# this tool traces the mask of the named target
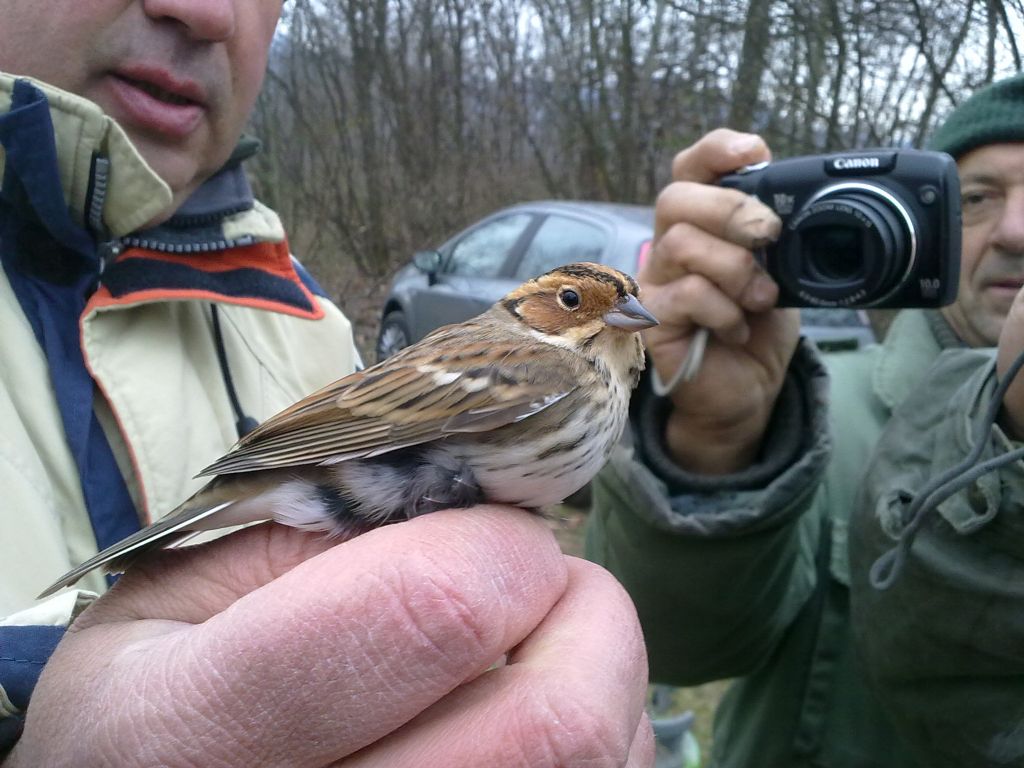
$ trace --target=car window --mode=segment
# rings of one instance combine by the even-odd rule
[[[578,220],[550,214],[538,229],[516,270],[515,277],[521,280],[526,280],[562,265],[579,261],[599,261],[608,237],[601,228]]]
[[[491,221],[473,230],[458,242],[453,249],[445,271],[450,274],[479,277],[498,277],[510,251],[532,220],[532,215],[524,213],[507,216]]]

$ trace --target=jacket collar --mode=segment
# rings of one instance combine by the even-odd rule
[[[243,142],[224,168],[200,187],[171,218],[154,228],[138,229],[172,204],[171,190],[147,165],[119,126],[91,102],[37,82],[0,74],[0,190],[6,210],[0,205],[0,256],[11,279],[30,274],[47,282],[76,283],[80,294],[89,295],[100,281],[92,306],[127,306],[141,302],[192,299],[223,301],[308,317],[319,317],[321,310],[314,296],[323,292],[293,263],[279,218],[255,200],[240,162],[254,151],[253,142]]]
[[[143,231],[138,230],[172,205],[172,191],[139,154],[121,127],[91,101],[32,79],[13,76],[0,72],[0,116],[9,113],[16,82],[32,85],[31,104],[21,97],[21,110],[48,109],[52,124],[61,190],[74,224],[87,230],[98,240],[129,237],[126,247],[146,247],[169,252],[206,251],[256,241],[283,241],[284,232],[275,214],[254,201],[254,195],[240,163],[258,151],[259,142],[245,136],[222,170],[196,190],[165,224]],[[4,175],[6,156],[0,144],[0,179]],[[200,241],[192,247],[184,239],[194,236]]]
[[[915,390],[937,356],[947,347],[962,345],[938,311],[903,310],[895,318],[885,337],[880,357],[873,374],[874,388],[880,399],[891,411]]]
[[[0,114],[9,113],[16,81],[28,81],[36,90],[30,103],[21,108],[26,109],[38,104],[48,106],[53,125],[61,187],[73,221],[99,235],[122,236],[137,229],[153,219],[172,204],[171,189],[147,164],[117,123],[92,102],[35,80],[0,73]],[[5,154],[0,147],[0,176],[5,170]],[[96,158],[105,158],[97,167]],[[112,168],[116,168],[116,175],[108,171]]]

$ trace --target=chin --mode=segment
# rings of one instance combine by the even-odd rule
[[[955,303],[939,310],[959,338],[967,345],[973,347],[993,346],[997,343],[1000,330],[1006,315],[989,310],[982,312],[976,304],[970,312],[960,305]]]
[[[975,331],[981,342],[982,343],[974,346],[997,346],[1001,330],[1007,316],[1003,314],[987,320],[983,320],[975,326]]]
[[[212,173],[204,174],[194,152],[190,152],[185,148],[172,148],[142,136],[129,134],[133,144],[149,166],[171,189],[177,204],[181,202]]]

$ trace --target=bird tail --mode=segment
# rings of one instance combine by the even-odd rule
[[[62,576],[39,595],[37,600],[48,597],[64,587],[73,585],[84,575],[96,568],[102,567],[106,573],[121,573],[138,557],[150,550],[172,546],[196,534],[196,523],[217,513],[234,504],[234,500],[228,500],[205,509],[197,510],[195,502],[202,496],[202,492],[165,517],[103,550]]]

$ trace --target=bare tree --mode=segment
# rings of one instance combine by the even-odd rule
[[[315,272],[349,303],[361,303],[370,318],[383,281],[414,249],[438,244],[448,233],[502,204],[543,196],[650,202],[666,182],[672,154],[712,128],[724,125],[761,132],[778,156],[862,146],[921,144],[950,109],[981,85],[1022,67],[1015,35],[1024,21],[1023,0],[824,0],[816,5],[790,0],[306,0],[289,2],[252,127],[266,147],[253,166],[259,191],[289,222],[297,251],[308,254]]]
[[[736,74],[729,114],[729,124],[739,130],[748,130],[753,126],[754,116],[771,46],[771,0],[750,0],[747,11],[742,44]]]

